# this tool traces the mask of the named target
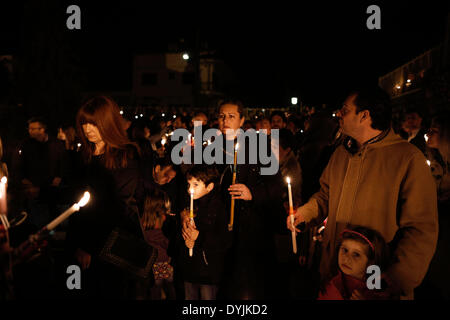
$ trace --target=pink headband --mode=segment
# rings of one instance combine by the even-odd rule
[[[374,253],[375,251],[374,247],[373,245],[367,237],[360,233],[352,230],[346,229],[341,232],[341,238],[344,233],[352,233],[357,235],[364,239],[369,245],[373,251]]]

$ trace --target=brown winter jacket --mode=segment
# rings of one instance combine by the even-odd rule
[[[425,158],[420,150],[398,136],[391,129],[386,137],[379,141],[367,145],[353,155],[343,146],[337,147],[320,179],[321,189],[311,197],[307,204],[299,209],[307,222],[312,221],[319,223],[328,217],[324,235],[321,268],[322,275],[327,272],[341,232],[348,224],[365,226],[379,231],[390,245],[396,262],[390,267],[387,273],[403,291],[404,296],[413,298],[413,290],[423,280],[436,247],[438,233],[436,188]]]

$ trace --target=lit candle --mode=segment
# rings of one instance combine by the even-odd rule
[[[81,207],[85,206],[88,202],[90,198],[90,194],[89,192],[85,192],[83,196],[78,203],[75,204],[68,209],[55,219],[46,226],[45,228],[49,231],[55,228],[62,222],[75,212],[80,210]]]
[[[427,134],[425,134],[424,137],[425,141],[428,142],[428,138],[429,139]]]
[[[166,142],[166,140],[164,137],[161,141],[161,145],[164,146]]]
[[[236,182],[237,168],[237,153],[239,145],[237,142],[235,147],[234,154],[234,162],[233,169],[232,184],[233,186]],[[232,196],[231,202],[230,215],[230,222],[228,226],[229,231],[232,231],[233,229],[234,217],[234,211],[235,201]]]
[[[7,187],[6,189],[7,183],[7,178],[4,176],[3,176],[0,181],[0,214],[2,214],[6,216],[7,212]]]
[[[194,189],[190,189],[190,212],[189,216],[191,225],[193,225],[194,220],[194,211],[193,207],[194,195]],[[193,255],[193,248],[189,248],[189,256],[192,257]]]
[[[287,177],[286,180],[288,184],[288,188],[289,204],[289,214],[291,221],[292,227],[294,227],[294,219],[295,221],[294,213],[292,196],[291,183],[290,177]],[[297,247],[295,231],[291,231],[292,239],[293,251],[295,255],[297,252]]]
[[[426,160],[428,166],[431,166],[431,161],[430,160]]]

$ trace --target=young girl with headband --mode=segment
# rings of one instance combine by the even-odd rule
[[[394,286],[392,282],[386,277],[384,273],[388,265],[389,258],[388,247],[383,238],[377,231],[364,227],[357,226],[345,229],[341,234],[341,237],[330,274],[325,280],[318,297],[318,300],[364,300],[395,299],[396,295],[393,290]],[[368,276],[374,274],[372,270],[368,275],[367,268],[372,265],[378,266],[380,270],[380,278],[381,288],[368,288],[367,281]]]

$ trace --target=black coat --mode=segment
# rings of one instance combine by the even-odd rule
[[[88,204],[79,211],[71,216],[67,236],[67,243],[70,249],[80,248],[94,256],[98,255],[111,231],[116,227],[119,227],[142,237],[142,233],[139,225],[135,195],[139,186],[139,168],[137,160],[129,159],[127,168],[111,170],[105,168],[103,164],[103,156],[94,157],[89,165],[84,166],[80,173],[78,181],[74,189],[78,189],[78,197],[87,189],[91,194],[91,199]]]
[[[221,198],[218,188],[214,188],[210,193],[195,201],[194,202],[195,211],[196,215],[194,219],[196,227],[199,231],[199,235],[195,243],[193,251],[193,256],[189,258],[189,249],[185,246],[181,248],[183,275],[184,281],[203,284],[219,284],[223,275],[226,253],[231,245],[232,235],[228,230],[228,216]]]
[[[276,260],[274,234],[279,217],[278,215],[283,209],[282,195],[285,185],[282,180],[280,170],[274,175],[260,175],[261,163],[255,164],[237,164],[237,178],[236,183],[245,184],[252,193],[252,201],[235,200],[235,207],[233,233],[233,244],[226,261],[225,292],[226,298],[235,299],[258,299],[270,297],[274,270]],[[226,205],[227,214],[229,218],[231,199],[228,189],[232,181],[232,165],[225,164],[219,167],[222,174],[221,181],[221,193]],[[246,159],[248,162],[248,147],[246,151]]]

